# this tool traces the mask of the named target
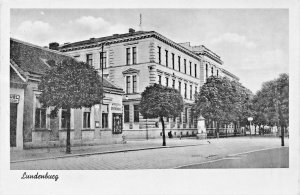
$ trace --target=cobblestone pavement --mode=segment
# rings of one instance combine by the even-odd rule
[[[242,138],[234,138],[214,139],[208,140],[210,144],[182,147],[135,151],[115,153],[94,155],[63,158],[31,161],[25,162],[11,163],[11,169],[16,170],[96,170],[117,170],[150,169],[166,169],[208,161],[217,159],[238,153],[270,148],[280,147],[280,138],[252,138],[244,137]],[[288,138],[286,141],[286,146],[288,146]]]

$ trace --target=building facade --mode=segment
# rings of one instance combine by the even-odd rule
[[[67,121],[66,120],[66,110],[60,109],[57,117],[53,119],[49,117],[51,108],[43,108],[38,98],[41,93],[38,89],[38,85],[41,77],[50,67],[59,62],[70,57],[57,51],[43,48],[21,41],[11,38],[10,43],[10,137],[10,145],[12,149],[35,148],[39,147],[60,146],[65,145]],[[122,103],[123,90],[108,81],[104,78],[104,95],[103,104],[97,105],[90,108],[76,109],[71,109],[71,119],[70,123],[71,131],[71,145],[77,145],[109,143],[122,142],[122,122],[123,118]]]
[[[60,47],[60,51],[65,53],[79,60],[89,63],[102,72],[102,67],[104,77],[125,91],[125,96],[123,96],[124,134],[129,138],[149,138],[161,136],[161,128],[158,119],[144,119],[139,112],[139,103],[141,98],[141,94],[147,86],[156,83],[175,88],[179,90],[184,100],[184,110],[179,117],[166,119],[166,131],[172,131],[174,136],[189,136],[199,134],[205,135],[205,127],[203,117],[195,118],[191,107],[194,100],[195,93],[198,92],[208,76],[215,75],[223,76],[225,74],[222,67],[223,63],[218,55],[217,55],[203,46],[190,47],[189,43],[178,44],[154,31],[135,31],[129,28],[129,32],[124,34],[115,34],[111,36],[99,38],[92,38],[88,40],[72,43],[66,43]]]

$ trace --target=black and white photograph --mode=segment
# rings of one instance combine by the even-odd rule
[[[5,4],[1,7],[2,15],[9,17],[5,22],[1,16],[1,82],[1,99],[1,124],[3,124],[1,156],[6,156],[3,168],[5,174],[1,177],[0,190],[2,186],[4,194],[30,193],[34,194],[89,193],[120,194],[299,194],[299,134],[297,128],[299,124],[299,69],[296,64],[299,60],[299,29],[295,30],[299,25],[299,11],[290,5],[300,6],[298,1],[291,1],[283,6],[241,7],[213,7],[201,6],[200,2],[189,5],[176,3],[176,8],[168,4],[158,7],[145,6],[133,7],[103,4],[93,1],[96,6],[71,7],[48,4],[22,6]],[[24,186],[24,191],[13,186],[14,180]],[[46,186],[51,186],[55,191],[45,191]],[[94,191],[95,186],[106,190]]]

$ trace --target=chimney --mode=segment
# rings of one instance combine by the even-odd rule
[[[60,49],[59,48],[59,43],[55,42],[51,42],[53,43],[49,43],[49,49],[56,50]]]
[[[129,28],[129,33],[134,33],[136,31],[132,28]]]

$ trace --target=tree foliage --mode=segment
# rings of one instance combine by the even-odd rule
[[[67,132],[67,153],[70,153],[70,128],[69,124],[70,118],[70,108],[76,109],[84,107],[90,107],[101,102],[103,89],[102,84],[100,77],[94,67],[87,64],[83,62],[79,62],[75,60],[70,58],[63,61],[51,67],[42,77],[38,87],[41,92],[42,92],[39,98],[44,107],[55,107],[51,112],[51,116],[54,117],[57,115],[57,111],[61,108],[67,109],[67,125],[68,123]]]
[[[141,93],[140,112],[145,118],[159,118],[162,124],[163,142],[164,147],[165,145],[165,136],[164,117],[178,117],[183,110],[184,102],[183,104],[183,99],[181,95],[178,90],[171,88],[166,87],[158,84],[156,84],[146,87],[145,91]]]
[[[278,126],[287,127],[289,123],[289,78],[288,74],[279,74],[279,78],[263,83],[262,87],[255,95],[253,99],[253,105],[256,115],[254,122],[259,125],[267,125],[274,126],[274,125]]]
[[[233,122],[242,121],[251,115],[251,104],[252,92],[248,89],[243,86],[237,81],[232,81],[225,77],[218,77],[212,76],[208,78],[206,83],[200,88],[200,93],[196,95],[194,108],[198,116],[201,115],[205,118],[217,122],[217,132],[220,123],[224,124],[228,124]]]

